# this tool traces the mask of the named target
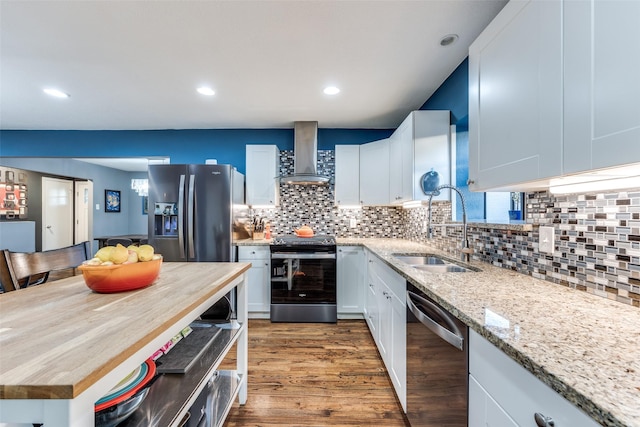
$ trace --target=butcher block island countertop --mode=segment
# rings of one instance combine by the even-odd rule
[[[85,284],[82,275],[0,295],[0,399],[0,422],[17,421],[8,419],[13,399],[33,399],[40,402],[64,400],[81,401],[80,408],[69,408],[69,416],[77,420],[76,413],[89,410],[90,419],[82,424],[74,422],[67,425],[93,425],[93,404],[112,387],[230,290],[243,283],[245,273],[250,267],[250,263],[178,263],[164,262],[158,279],[150,286],[136,291],[108,294],[93,293]],[[243,288],[241,298],[247,299]]]

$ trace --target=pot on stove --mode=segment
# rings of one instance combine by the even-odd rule
[[[299,237],[313,237],[314,233],[310,226],[306,226],[308,225],[303,225],[303,226],[296,230],[294,230],[294,233]]]

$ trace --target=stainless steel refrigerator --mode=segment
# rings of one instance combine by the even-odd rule
[[[234,205],[244,205],[244,176],[238,172],[230,165],[183,164],[149,165],[149,224],[148,231],[149,243],[154,246],[155,252],[162,254],[165,261],[196,262],[234,262],[233,241]]]

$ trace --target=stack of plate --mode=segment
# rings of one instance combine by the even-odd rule
[[[156,367],[154,362],[150,358],[124,378],[112,389],[104,396],[95,403],[95,423],[96,427],[114,427],[133,413],[140,405],[146,396],[149,390],[147,386],[156,373]]]

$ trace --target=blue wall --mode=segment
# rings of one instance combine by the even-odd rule
[[[461,189],[466,201],[467,215],[468,219],[485,219],[485,198],[484,193],[469,192],[467,183],[469,159],[468,154],[469,150],[468,141],[468,112],[469,108],[468,87],[468,57],[454,71],[420,109],[425,110],[451,110],[451,125],[456,124],[456,186]],[[458,201],[457,219],[461,221],[461,209]]]
[[[245,173],[245,145],[250,144],[265,144],[276,145],[282,150],[293,150],[293,129],[212,129],[210,130],[160,130],[138,131],[52,131],[4,130],[0,131],[0,157],[148,157],[153,156],[170,157],[172,164],[187,163],[203,163],[207,159],[216,159],[221,164],[230,164],[236,167],[240,172]],[[385,138],[391,135],[394,129],[318,129],[318,149],[334,149],[335,145],[348,144],[360,144]]]

